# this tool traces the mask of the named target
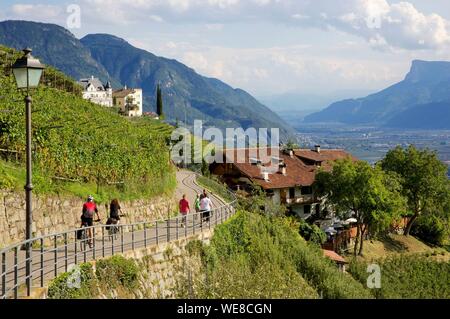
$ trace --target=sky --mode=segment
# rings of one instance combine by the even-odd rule
[[[377,91],[403,79],[414,59],[450,61],[450,1],[446,0],[341,0],[101,0],[22,0],[16,1],[0,0],[0,20],[17,19],[54,23],[67,27],[78,39],[90,33],[109,33],[123,38],[132,44],[160,56],[177,59],[203,75],[218,78],[231,85],[245,90],[258,97],[288,93],[315,94],[319,95],[342,91]]]

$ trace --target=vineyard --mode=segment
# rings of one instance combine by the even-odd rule
[[[442,261],[438,261],[421,254],[413,254],[411,255],[400,254],[373,261],[380,266],[381,274],[381,287],[378,289],[372,289],[371,291],[375,297],[383,299],[446,299],[450,298],[450,263]],[[353,261],[350,267],[350,271],[353,276],[363,284],[366,283],[369,275],[367,271],[368,262],[358,261]]]
[[[161,122],[146,118],[130,119],[120,116],[116,110],[98,106],[82,99],[80,93],[81,88],[72,80],[63,74],[51,68],[47,68],[41,82],[41,86],[32,92],[33,104],[32,114],[33,134],[33,158],[36,191],[72,191],[76,193],[92,192],[107,197],[103,192],[151,196],[172,190],[175,185],[175,178],[169,162],[169,151],[167,143],[173,128]],[[25,158],[25,132],[24,93],[17,90],[10,68],[11,64],[21,53],[0,46],[0,155],[2,159],[0,163],[0,186],[10,188],[23,187],[23,165]]]

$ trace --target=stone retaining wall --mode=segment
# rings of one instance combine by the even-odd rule
[[[80,224],[80,219],[83,200],[79,198],[70,197],[48,196],[33,196],[33,222],[32,229],[34,237],[55,233],[77,228]],[[24,194],[0,192],[0,247],[5,247],[25,239],[25,198]],[[139,200],[121,203],[122,209],[126,216],[120,221],[125,224],[162,219],[166,219],[168,215],[173,215],[177,208],[175,199],[170,197],[160,197],[147,200]],[[107,208],[103,205],[99,205],[99,213],[104,223],[109,213]]]

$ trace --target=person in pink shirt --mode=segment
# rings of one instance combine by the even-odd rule
[[[187,195],[183,194],[182,198],[179,203],[179,210],[181,215],[183,215],[181,227],[185,227],[186,221],[186,217],[188,213],[189,215],[190,209],[189,201],[187,199],[186,201],[186,196]]]

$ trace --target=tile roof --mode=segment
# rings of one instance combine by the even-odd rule
[[[231,149],[222,151],[226,156],[226,163],[231,163],[245,176],[264,189],[277,189],[301,186],[310,186],[314,183],[316,174],[319,168],[318,166],[308,164],[301,160],[302,156],[298,155],[303,155],[311,157],[315,156],[317,162],[323,163],[322,167],[326,169],[331,169],[331,162],[338,159],[349,157],[353,158],[350,154],[342,150],[324,150],[319,154],[314,151],[300,150],[295,150],[293,158],[278,148],[248,148],[246,149]],[[278,165],[271,165],[272,161],[272,157],[278,158],[286,164],[286,173],[284,176],[280,171]],[[264,171],[269,172],[269,179],[267,182],[262,175]],[[252,158],[260,159],[261,165],[251,163]],[[317,153],[320,157],[314,155]]]
[[[339,159],[344,159],[348,157],[355,159],[352,155],[347,152],[346,151],[337,149],[333,150],[322,150],[319,152],[314,151],[316,150],[302,149],[295,149],[294,154],[300,158],[305,158],[303,159],[311,160],[316,162],[335,161]]]
[[[135,90],[133,89],[121,89],[113,92],[113,97],[123,98],[131,94],[135,93]]]
[[[268,148],[266,149],[250,149],[228,150],[223,151],[227,154],[227,162],[232,164],[244,175],[260,186],[265,189],[272,189],[287,188],[297,186],[309,186],[313,184],[315,177],[315,168],[304,164],[295,157],[291,158],[289,155],[285,154],[276,148]],[[272,156],[282,161],[286,164],[286,175],[282,174],[279,169],[278,164],[272,165]],[[256,157],[261,161],[261,165],[251,164],[250,159]],[[269,180],[265,181],[262,174],[263,170],[269,172]],[[236,159],[241,153],[243,158]]]
[[[97,78],[91,77],[92,78],[80,79],[80,81],[78,83],[82,86],[85,91],[90,84],[98,90],[103,91],[105,90],[105,88],[101,81]]]
[[[347,263],[345,259],[341,256],[339,255],[335,252],[331,250],[322,249],[325,257],[329,258],[334,261],[340,263]]]

